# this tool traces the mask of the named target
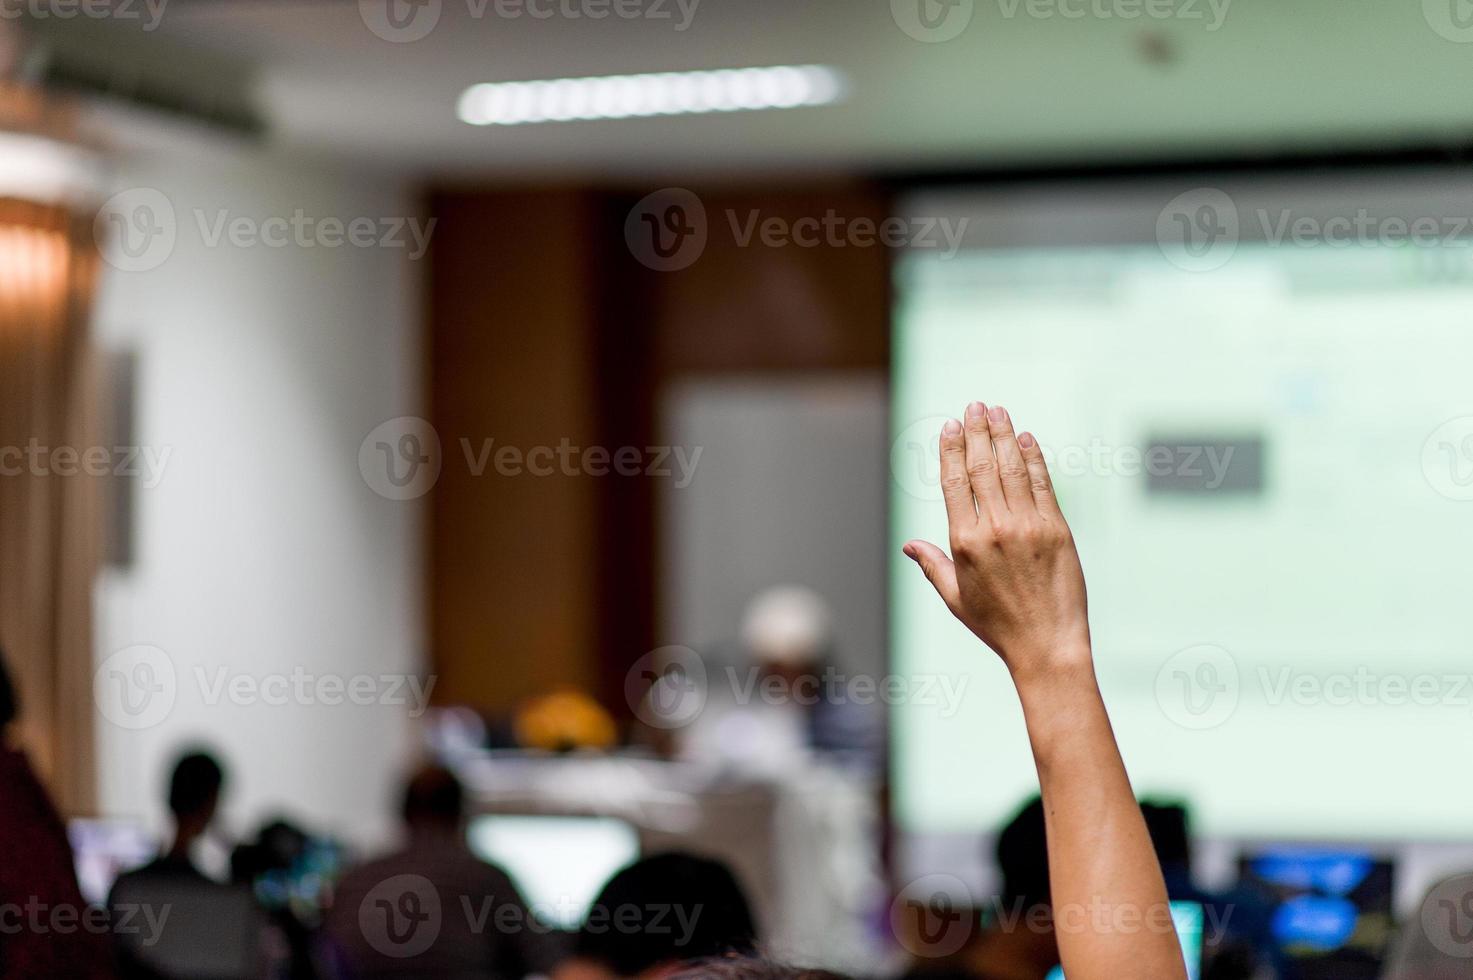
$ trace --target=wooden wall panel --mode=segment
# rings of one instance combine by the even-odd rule
[[[592,553],[598,525],[596,479],[574,475],[499,475],[493,461],[479,477],[470,470],[463,439],[478,453],[487,438],[525,453],[537,446],[587,446],[598,440],[592,284],[586,250],[592,213],[587,196],[574,192],[442,192],[431,197],[431,213],[437,217],[429,282],[429,416],[441,439],[445,466],[430,499],[428,606],[433,659],[439,678],[436,700],[497,710],[557,686],[595,684],[597,566]]]

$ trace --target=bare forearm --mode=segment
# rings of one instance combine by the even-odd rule
[[[1065,974],[1072,980],[1171,980],[1186,977],[1183,958],[1171,921],[1166,891],[1149,835],[1131,787],[1088,658],[1079,667],[1043,678],[1018,679],[1018,688],[1039,776],[1046,818],[1055,927]]]
[[[1049,477],[1041,446],[1029,432],[1016,436],[1007,410],[975,402],[967,407],[964,424],[953,419],[942,426],[940,445],[941,481],[953,558],[928,541],[910,540],[904,552],[918,563],[950,610],[1003,659],[1017,685],[1039,774],[1046,819],[1051,887],[1059,948],[1069,980],[1185,980],[1185,966],[1171,921],[1161,872],[1119,753],[1093,673],[1083,569]]]

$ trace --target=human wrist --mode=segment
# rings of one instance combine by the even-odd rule
[[[1054,696],[1080,690],[1096,689],[1091,646],[1087,639],[1052,642],[1026,651],[1010,651],[1005,658],[1012,679],[1021,697],[1036,693],[1046,696]]]

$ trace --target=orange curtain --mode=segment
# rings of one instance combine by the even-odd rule
[[[96,774],[93,741],[91,603],[100,547],[102,477],[87,474],[68,458],[100,444],[96,378],[88,343],[88,314],[98,267],[90,226],[63,208],[0,198],[0,641],[17,684],[21,701],[20,736],[64,813],[90,812],[95,800]]]

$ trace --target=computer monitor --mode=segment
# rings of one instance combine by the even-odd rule
[[[468,844],[476,855],[507,870],[520,889],[533,912],[549,924],[566,930],[580,927],[600,889],[614,873],[636,860],[640,853],[638,832],[631,824],[615,818],[583,816],[509,815],[490,814],[473,817],[468,826]]]
[[[76,874],[83,898],[90,903],[104,904],[115,880],[122,873],[147,863],[157,855],[157,841],[139,824],[127,820],[75,819],[68,822],[68,837],[73,851]]]
[[[1202,903],[1183,901],[1172,901],[1169,908],[1182,948],[1187,968],[1188,980],[1199,980],[1202,971],[1205,912]],[[1066,980],[1062,967],[1056,967],[1048,976],[1047,980]]]
[[[1285,980],[1371,980],[1378,976],[1390,939],[1394,934],[1393,905],[1393,862],[1362,850],[1301,846],[1276,846],[1248,852],[1239,857],[1240,884],[1260,893],[1271,908],[1271,933],[1283,961]]]

